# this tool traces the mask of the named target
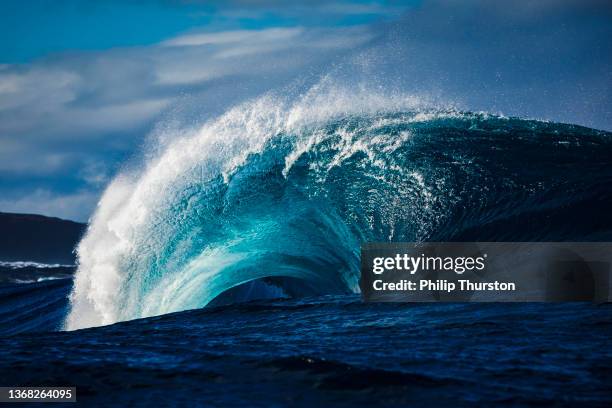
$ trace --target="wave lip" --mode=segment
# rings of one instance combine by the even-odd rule
[[[594,240],[611,237],[612,220],[606,209],[612,202],[612,145],[609,133],[574,126],[416,106],[415,98],[314,89],[295,103],[287,103],[268,96],[237,107],[199,129],[177,138],[158,154],[150,157],[140,172],[121,174],[106,190],[87,233],[78,248],[78,268],[66,328],[72,329],[202,307],[232,287],[261,278],[285,277],[301,281],[313,293],[358,292],[359,252],[361,242],[482,240]]]

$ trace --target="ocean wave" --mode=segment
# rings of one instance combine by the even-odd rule
[[[301,282],[312,293],[358,292],[359,252],[361,242],[483,240],[599,240],[612,238],[612,140],[609,133],[577,126],[433,108],[412,97],[316,87],[294,103],[269,95],[236,107],[199,128],[176,136],[158,152],[151,153],[140,170],[122,173],[107,188],[78,251],[78,265],[66,328],[72,329],[202,307],[233,287],[262,278],[287,277]]]
[[[76,265],[58,264],[56,263],[52,264],[42,263],[30,261],[0,261],[0,268],[6,268],[14,270],[19,269],[33,268],[40,269],[68,268],[74,268]]]
[[[66,279],[68,277],[64,276],[48,276],[46,277],[39,277],[35,279],[15,279],[14,278],[13,283],[22,284],[37,283],[54,280],[62,279]]]

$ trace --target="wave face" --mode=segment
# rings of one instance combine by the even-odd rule
[[[293,104],[268,96],[235,108],[196,131],[186,131],[150,157],[142,170],[118,176],[108,187],[78,249],[78,266],[66,328],[72,329],[202,307],[232,287],[261,278],[284,277],[300,280],[312,293],[358,292],[360,243],[367,241],[554,240],[612,240],[612,134],[570,125],[426,108],[413,98],[362,92],[312,90]]]

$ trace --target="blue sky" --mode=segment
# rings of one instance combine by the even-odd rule
[[[610,130],[612,126],[612,6],[604,0],[519,0],[503,6],[485,0],[361,1],[330,1],[288,2],[270,0],[186,1],[4,1],[0,2],[0,211],[31,212],[87,221],[105,185],[120,169],[144,151],[154,134],[157,138],[168,127],[199,124],[245,99],[298,83],[306,85],[329,73],[356,82],[374,82],[390,89],[434,98],[447,104],[470,110],[479,110],[573,123]]]
[[[211,32],[240,29],[261,29],[269,27],[314,26],[340,26],[362,24],[383,17],[391,17],[402,11],[406,6],[417,5],[419,1],[387,2],[358,1],[336,2],[299,2],[288,6],[279,1],[258,2],[188,1],[136,1],[18,0],[5,0],[0,3],[0,13],[2,20],[0,27],[0,63],[26,63],[49,54],[61,52],[102,50],[115,47],[145,46],[150,45],[192,29],[200,29]]]

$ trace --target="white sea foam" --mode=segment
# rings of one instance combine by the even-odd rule
[[[35,268],[42,269],[67,267],[73,267],[76,265],[64,264],[60,264],[56,263],[52,264],[41,263],[32,261],[0,261],[0,267],[12,269]]]
[[[19,284],[23,284],[38,283],[48,281],[63,279],[67,279],[70,277],[66,276],[51,276],[47,277],[41,277],[34,279],[15,279],[11,281],[14,283]]]

